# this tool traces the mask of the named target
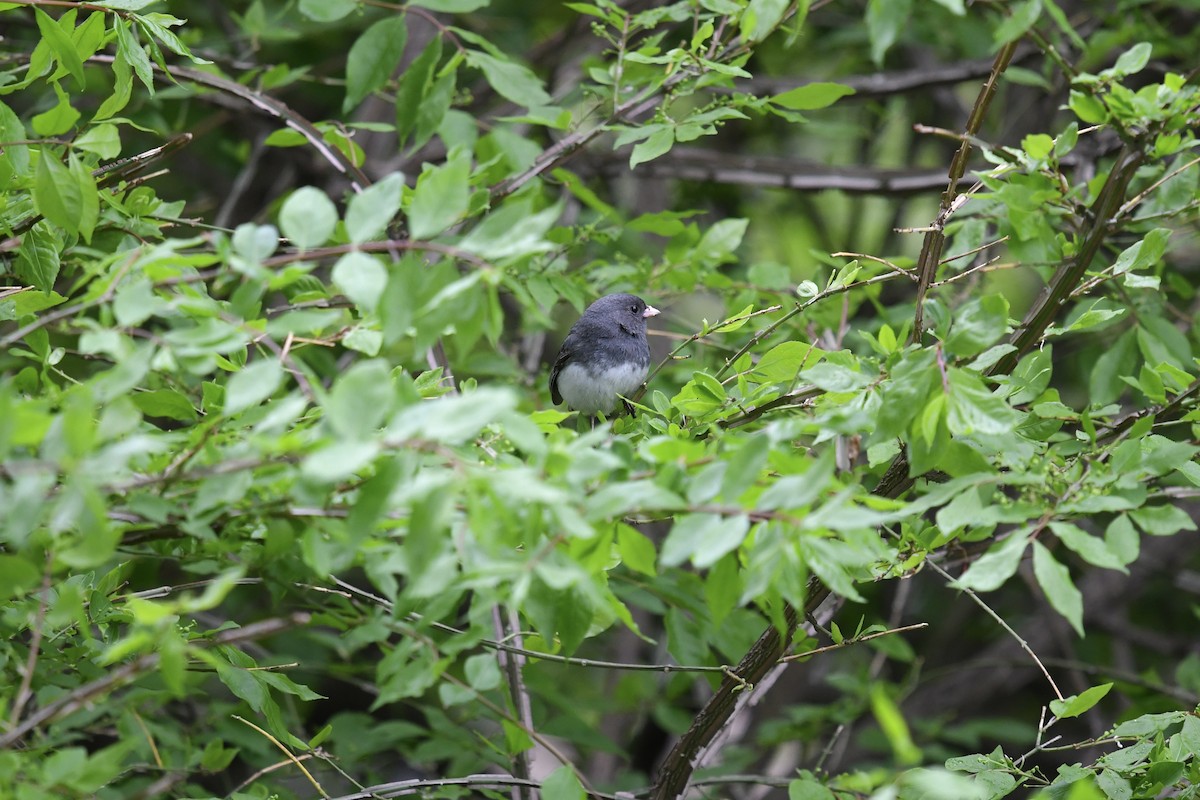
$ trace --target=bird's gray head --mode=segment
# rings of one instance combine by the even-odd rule
[[[649,305],[639,297],[625,293],[605,295],[592,303],[585,312],[583,317],[593,319],[615,319],[621,327],[630,333],[635,334],[640,330],[644,330],[647,319],[660,313],[657,309]]]

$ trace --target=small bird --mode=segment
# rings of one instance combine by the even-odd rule
[[[555,405],[564,402],[569,408],[587,414],[611,414],[619,397],[627,397],[636,391],[645,380],[649,369],[650,353],[646,335],[646,320],[661,313],[636,295],[620,293],[603,296],[592,303],[569,331],[554,362],[550,376],[551,396]],[[632,414],[633,408],[625,401],[625,408]]]

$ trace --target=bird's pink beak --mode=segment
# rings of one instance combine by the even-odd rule
[[[643,317],[647,318],[659,315],[661,312],[657,309],[652,306],[647,305],[647,306],[643,313]]]

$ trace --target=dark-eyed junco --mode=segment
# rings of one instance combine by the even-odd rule
[[[635,295],[621,293],[607,295],[593,302],[570,330],[561,347],[550,373],[550,389],[554,404],[565,402],[568,407],[586,414],[612,413],[619,397],[628,397],[637,390],[646,378],[649,369],[650,353],[646,335],[646,320],[660,312]]]

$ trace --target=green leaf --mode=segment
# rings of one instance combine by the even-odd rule
[[[502,678],[495,654],[491,653],[482,653],[467,658],[464,665],[464,673],[470,686],[477,691],[488,691],[497,687],[501,684]]]
[[[335,264],[331,273],[332,282],[365,314],[374,312],[385,290],[388,278],[388,271],[378,258],[355,250],[344,255]]]
[[[618,519],[635,510],[648,511],[667,511],[680,509],[686,507],[686,503],[676,494],[650,480],[620,481],[606,484],[588,498],[586,505],[587,516],[589,520],[610,519]]]
[[[1068,103],[1071,109],[1082,122],[1089,124],[1100,124],[1107,120],[1109,113],[1104,103],[1093,95],[1084,91],[1071,90]]]
[[[946,342],[947,349],[956,356],[967,357],[976,355],[998,340],[1004,333],[1007,327],[1009,304],[1003,296],[998,294],[990,294],[967,302],[956,314]]]
[[[997,589],[1015,574],[1029,541],[1029,534],[1027,530],[1014,532],[1000,543],[992,545],[987,552],[971,565],[964,574],[950,584],[953,588],[968,589],[984,592]]]
[[[383,233],[387,226],[400,209],[404,177],[398,173],[392,173],[360,193],[351,197],[347,207],[345,222],[346,231],[350,241],[356,244],[371,240]]]
[[[791,781],[788,785],[788,800],[836,800],[835,795],[824,785],[813,779],[800,779]]]
[[[534,212],[533,197],[525,196],[510,200],[486,216],[458,245],[462,249],[490,260],[548,252],[557,246],[545,237],[562,213],[562,206],[558,204]]]
[[[908,22],[912,4],[911,0],[868,0],[866,19],[872,61],[878,65],[882,64],[884,56],[897,39],[899,33]]]
[[[802,371],[799,376],[801,380],[829,392],[848,392],[867,387],[875,377],[868,375],[846,366],[825,361]]]
[[[564,764],[551,773],[543,782],[541,788],[543,796],[557,800],[586,800],[587,794],[584,789],[574,771],[570,766]]]
[[[423,239],[437,235],[461,218],[468,208],[470,193],[469,181],[470,175],[470,159],[468,154],[460,153],[439,167],[429,167],[423,171],[417,182],[409,211],[410,232],[414,238]]]
[[[72,76],[81,90],[86,87],[82,60],[70,35],[60,27],[60,23],[35,6],[34,10],[36,22],[43,39],[53,52],[57,60]]]
[[[646,139],[635,146],[631,153],[629,165],[631,170],[639,164],[650,161],[668,152],[675,143],[675,132],[673,127],[663,126],[654,131]]]
[[[232,415],[246,408],[257,405],[273,395],[284,380],[284,371],[278,359],[265,357],[257,359],[241,369],[230,378],[226,386],[223,414]]]
[[[360,4],[359,0],[299,0],[299,10],[303,15],[317,22],[333,22],[341,19],[357,9]]]
[[[1167,504],[1161,505],[1147,505],[1129,512],[1132,518],[1143,531],[1150,535],[1159,536],[1166,536],[1174,534],[1181,530],[1197,531],[1197,525],[1185,510],[1174,505]]]
[[[429,9],[433,11],[448,13],[468,13],[490,5],[491,0],[411,0],[408,4]]]
[[[292,243],[301,250],[309,250],[322,245],[331,237],[338,218],[337,208],[325,193],[313,186],[306,186],[293,192],[284,203],[279,212],[279,228]]]
[[[630,526],[623,523],[617,523],[617,550],[624,565],[630,569],[652,577],[657,574],[655,563],[657,553],[654,543],[646,536]]]
[[[742,14],[741,37],[750,42],[760,42],[777,28],[791,4],[788,0],[750,0]],[[797,4],[795,19],[798,20],[797,25],[805,19],[810,0],[803,0]]]
[[[827,82],[815,82],[806,84],[769,98],[770,102],[785,108],[793,110],[813,110],[828,107],[842,97],[854,94],[855,90],[851,87],[842,84]]]
[[[1083,612],[1082,596],[1072,581],[1067,567],[1058,562],[1047,548],[1040,542],[1035,540],[1033,560],[1034,575],[1053,608],[1068,620],[1079,636],[1084,636],[1082,616]]]
[[[40,221],[23,236],[15,267],[16,274],[22,280],[47,294],[52,291],[60,269],[59,243],[49,222]]]
[[[38,585],[41,580],[41,571],[31,563],[19,556],[0,554],[0,598],[6,600],[24,595],[27,591]]]
[[[727,553],[739,546],[745,538],[750,528],[749,518],[745,515],[722,516],[718,514],[698,513],[682,515],[676,520],[662,546],[661,561],[665,566],[677,566],[690,559],[697,568],[708,568]]]
[[[346,80],[346,96],[343,106],[343,112],[348,112],[359,104],[366,96],[385,85],[399,64],[405,48],[407,37],[406,17],[398,14],[378,20],[370,26],[352,45],[347,57]]]
[[[336,381],[325,403],[327,419],[338,436],[353,440],[361,440],[372,436],[393,408],[396,398],[388,365],[382,360],[375,359],[357,362]]]
[[[1108,694],[1114,684],[1110,682],[1090,688],[1078,695],[1073,695],[1062,700],[1050,701],[1049,708],[1056,718],[1061,719],[1076,717],[1089,710]]]
[[[88,187],[83,186],[75,173],[48,151],[43,151],[37,167],[33,196],[38,212],[56,226],[71,233],[79,233],[84,204],[84,192]],[[91,188],[92,199],[95,199],[94,183]]]
[[[1025,137],[1022,141],[1022,149],[1033,159],[1039,161],[1045,160],[1055,149],[1055,142],[1053,138],[1045,134],[1032,134]]]
[[[1144,238],[1124,250],[1117,258],[1113,265],[1112,270],[1114,275],[1140,270],[1156,265],[1164,254],[1171,231],[1165,228],[1155,228],[1146,234]]]
[[[512,391],[498,387],[480,387],[464,394],[423,401],[402,409],[390,423],[387,432],[389,440],[421,440],[457,444],[473,438],[484,428],[514,408],[516,399]]]
[[[749,219],[733,218],[719,221],[707,229],[696,246],[695,251],[697,255],[711,261],[722,260],[731,255],[741,243],[748,226]]]
[[[752,376],[764,383],[777,383],[794,381],[802,368],[815,365],[824,355],[823,351],[819,350],[804,342],[788,341],[774,347],[765,353],[751,371]]]
[[[1117,77],[1123,77],[1140,72],[1147,64],[1152,53],[1152,45],[1148,42],[1140,42],[1120,55],[1111,70],[1106,71]]]
[[[115,158],[120,154],[121,148],[119,131],[116,125],[106,123],[91,126],[75,140],[75,147],[98,155],[109,160]]]
[[[550,105],[552,98],[546,92],[540,79],[527,67],[499,57],[475,50],[469,50],[466,54],[467,63],[480,69],[493,89],[504,98],[528,108]]]
[[[1049,526],[1062,542],[1085,561],[1099,567],[1127,572],[1124,561],[1116,554],[1112,552],[1106,542],[1100,538],[1089,534],[1073,524],[1062,521],[1050,521]]]
[[[964,0],[933,0],[957,16],[964,16],[966,13],[966,9],[964,4]]]
[[[947,422],[951,433],[955,435],[968,435],[974,433],[999,435],[1010,434],[1022,418],[1021,414],[1010,407],[999,397],[987,389],[979,378],[961,369],[949,369],[948,374],[951,389]]]
[[[137,392],[132,395],[133,402],[146,416],[168,418],[188,422],[196,420],[198,415],[191,401],[183,394],[172,389],[161,389],[145,392]]]
[[[921,752],[912,739],[907,725],[897,705],[888,694],[888,689],[882,682],[872,682],[870,686],[870,699],[872,711],[880,727],[892,748],[895,758],[900,764],[909,765],[918,763],[921,759]]]
[[[995,30],[993,36],[995,46],[999,47],[1023,36],[1039,19],[1042,9],[1042,0],[1024,0],[1011,6],[1009,15]]]

